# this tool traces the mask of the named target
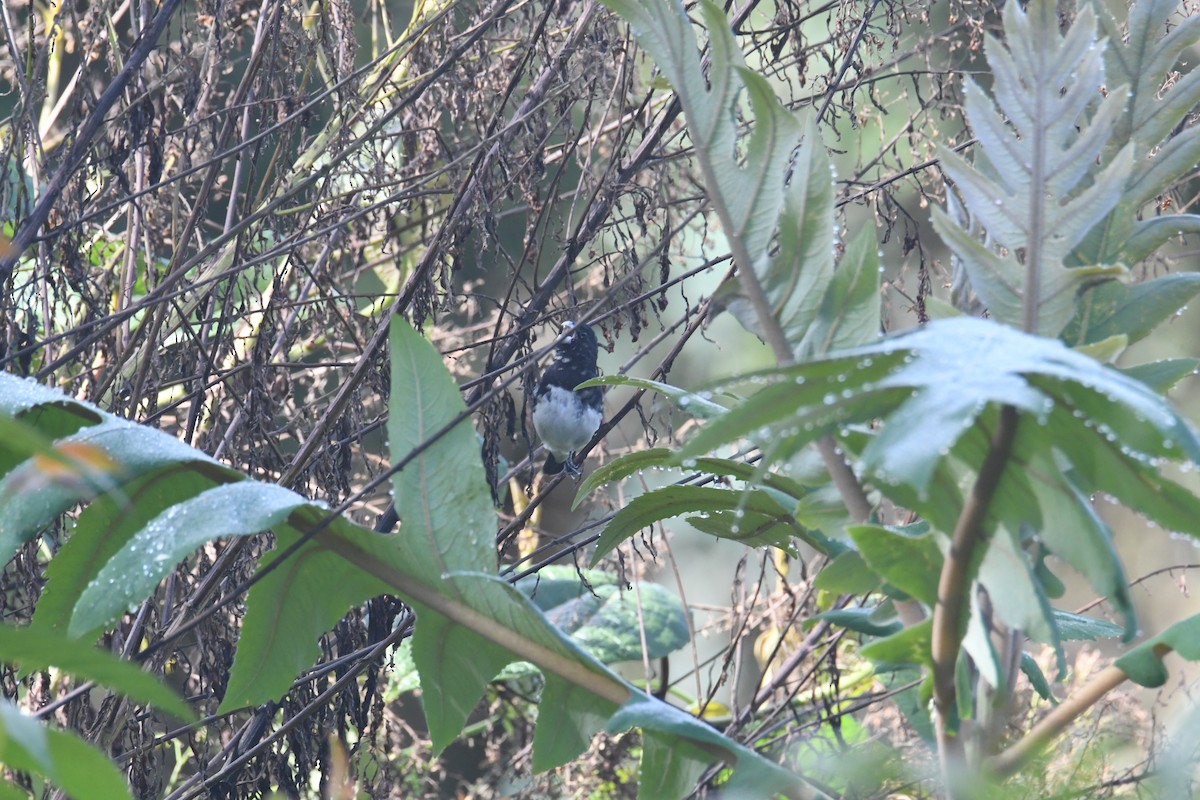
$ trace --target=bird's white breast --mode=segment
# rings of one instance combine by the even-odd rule
[[[549,387],[548,392],[540,398],[533,412],[533,421],[538,433],[548,450],[561,459],[582,447],[590,440],[602,421],[602,416],[599,411],[587,408],[575,393],[561,387]]]

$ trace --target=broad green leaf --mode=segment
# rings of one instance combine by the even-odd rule
[[[867,227],[851,240],[824,296],[819,312],[798,346],[794,347],[798,361],[837,350],[868,343],[879,338],[881,328],[879,288],[880,274],[876,236],[873,227]]]
[[[638,800],[653,800],[660,798],[687,796],[703,773],[707,759],[703,751],[693,746],[673,747],[668,740],[658,736],[649,730],[644,730],[637,791]]]
[[[579,388],[594,386],[620,386],[655,392],[669,399],[678,409],[701,419],[708,419],[726,412],[729,408],[712,400],[711,393],[703,392],[693,392],[661,382],[622,375],[614,375],[595,378],[582,383]]]
[[[864,646],[861,651],[862,655],[877,664],[890,666],[929,665],[932,628],[932,620],[928,619],[897,633]]]
[[[802,345],[828,296],[833,293],[834,259],[834,189],[831,163],[820,137],[815,120],[808,115],[804,121],[803,140],[794,157],[779,226],[779,248],[759,277],[771,308],[797,358],[802,358]],[[869,316],[871,310],[860,308],[846,317],[847,327],[852,329]],[[843,262],[841,269],[854,272],[854,265]],[[879,303],[876,295],[874,313],[878,315]],[[860,281],[858,285],[862,289],[870,281]],[[854,282],[843,278],[843,284]],[[878,333],[878,325],[870,332]]]
[[[613,704],[574,684],[564,680],[546,680],[539,703],[539,709],[553,709],[551,713],[542,710],[538,715],[557,724],[538,724],[534,732],[532,766],[535,773],[559,767],[572,761],[591,746],[591,741],[596,732],[603,730],[613,712]]]
[[[493,537],[496,522],[475,432],[456,384],[451,378],[439,353],[403,319],[396,315],[390,328],[391,380],[388,427],[389,447],[394,464],[417,453],[392,479],[395,506],[402,523],[394,544],[416,565],[435,575],[455,569],[494,570],[496,565]],[[448,432],[444,429],[457,418],[461,419]]]
[[[181,560],[205,542],[226,536],[255,535],[284,522],[295,510],[309,505],[309,501],[283,487],[247,481],[214,487],[170,508],[153,519],[140,530],[107,562],[87,585],[77,602],[68,629],[69,636],[78,636],[109,623],[127,609],[141,602],[174,567]]]
[[[0,625],[0,660],[19,666],[23,672],[39,671],[54,666],[81,679],[92,680],[139,703],[153,706],[186,720],[195,719],[191,709],[172,691],[153,676],[105,651],[99,650],[91,644],[42,631]]]
[[[653,583],[639,582],[638,592],[621,590],[614,586],[597,588],[601,603],[582,625],[564,629],[589,652],[605,664],[619,661],[662,658],[685,645],[690,637],[683,607],[678,598],[665,588]]]
[[[619,732],[636,725],[646,732],[659,734],[650,763],[655,769],[647,770],[644,755],[643,774],[655,776],[659,793],[651,794],[639,787],[639,797],[682,797],[691,792],[696,777],[693,765],[676,762],[680,759],[702,763],[711,760],[711,755],[706,756],[695,750],[684,751],[667,746],[670,740],[666,735],[678,736],[702,746],[722,751],[727,751],[728,741],[710,726],[681,710],[664,703],[654,703],[645,694],[637,693],[609,721],[608,732]],[[788,792],[800,797],[811,798],[826,797],[815,791],[797,776],[760,757],[756,762],[744,764],[739,761],[730,781],[722,786],[731,796],[770,797],[779,792]]]
[[[859,552],[868,565],[886,581],[932,608],[937,601],[937,588],[944,558],[933,534],[926,532],[914,534],[901,529],[874,525],[858,525],[847,529]]]
[[[1031,639],[1048,644],[1061,656],[1061,646],[1048,601],[1025,554],[1008,531],[1000,529],[991,537],[978,569],[977,580],[987,591],[988,598],[995,616],[1013,629],[1024,631]]]
[[[58,730],[25,715],[7,699],[0,699],[0,762],[12,769],[43,776],[74,798],[103,798],[107,800],[133,799],[124,778],[105,754],[94,748],[72,733]]]
[[[864,595],[877,590],[882,584],[881,578],[866,562],[861,554],[854,550],[848,550],[838,555],[817,574],[813,580],[814,587],[822,591],[838,594]]]
[[[761,490],[747,489],[742,491],[707,487],[685,486],[667,486],[644,494],[627,503],[608,523],[596,544],[596,549],[591,562],[593,566],[616,547],[642,530],[661,520],[692,513],[709,514],[721,511],[738,512],[751,516],[747,519],[747,528],[729,531],[729,536],[752,545],[769,544],[785,547],[792,535],[801,536],[806,533],[772,497]],[[765,518],[781,525],[759,533],[759,526]],[[759,536],[766,536],[767,540],[760,540]]]
[[[369,576],[328,548],[329,540],[339,538],[371,547],[379,556],[398,562],[396,554],[379,552],[388,549],[389,537],[370,533],[337,518],[318,542],[306,542],[279,564],[275,563],[308,531],[319,526],[325,513],[309,505],[292,514],[295,525],[279,521],[271,523],[276,532],[276,548],[263,558],[258,572],[268,574],[251,588],[246,600],[246,612],[228,684],[218,712],[225,713],[284,696],[295,677],[320,659],[319,639],[353,608],[375,596],[393,591],[388,585]]]
[[[78,517],[70,535],[46,567],[46,581],[36,607],[32,624],[34,628],[65,632],[78,599],[97,572],[139,531],[153,519],[176,504],[218,485],[242,478],[237,473],[205,461],[189,461],[166,466],[137,477],[122,487],[121,497],[111,494],[101,495],[89,504]],[[93,640],[96,629],[81,634],[80,639]]]
[[[1128,376],[1145,384],[1157,393],[1164,394],[1185,377],[1195,374],[1200,367],[1200,359],[1192,358],[1173,358],[1165,359],[1134,366],[1122,368],[1121,371]]]
[[[1119,281],[1108,281],[1084,293],[1074,318],[1063,331],[1062,338],[1069,344],[1076,345],[1099,341],[1110,336],[1124,334],[1133,342],[1143,339],[1158,325],[1170,318],[1200,292],[1200,273],[1178,273],[1128,286]]]
[[[874,609],[857,608],[853,609],[839,609],[818,613],[808,618],[805,622],[805,626],[809,627],[818,620],[825,620],[844,628],[871,636],[882,637],[890,636],[897,633],[903,629],[903,624],[895,619],[883,622],[877,621]]]
[[[1165,684],[1169,674],[1162,660],[1167,653],[1175,652],[1188,661],[1200,661],[1200,615],[1194,615],[1172,625],[1164,631],[1127,652],[1115,661],[1114,665],[1126,673],[1133,682],[1149,688],[1156,688]]]
[[[122,480],[128,480],[143,474],[185,461],[206,462],[222,469],[214,460],[167,434],[106,414],[100,423],[85,428],[59,441],[85,444],[96,448],[120,467]],[[6,562],[20,545],[28,540],[70,507],[83,498],[78,487],[53,484],[35,491],[14,491],[12,487],[22,480],[21,469],[8,472],[0,483],[0,562]],[[0,396],[14,384],[23,382],[6,375],[0,375]]]
[[[593,570],[586,571],[587,585],[582,581],[576,569],[570,567],[551,566],[521,580],[517,585],[546,615],[550,622],[568,634],[591,655],[606,664],[629,660],[662,658],[686,644],[690,636],[685,609],[677,597],[662,586],[640,580],[635,589],[623,591],[612,576]]]

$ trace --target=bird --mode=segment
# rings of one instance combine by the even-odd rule
[[[536,432],[548,451],[543,471],[546,475],[555,475],[565,470],[577,481],[581,475],[580,467],[574,461],[575,453],[592,439],[602,420],[603,391],[600,386],[575,390],[580,383],[598,376],[597,360],[598,350],[596,335],[591,326],[566,321],[563,328],[563,337],[554,350],[552,361],[544,370],[537,385],[533,399],[532,421]]]

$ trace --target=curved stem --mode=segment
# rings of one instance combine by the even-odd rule
[[[955,729],[956,703],[955,670],[962,642],[965,618],[963,614],[972,575],[972,562],[977,548],[984,540],[983,524],[1010,455],[1019,417],[1014,406],[1002,406],[988,452],[971,492],[959,516],[941,572],[932,622],[933,697],[937,716],[936,734],[943,775],[951,798],[956,794],[954,787],[965,766],[962,742]]]
[[[1110,665],[1101,671],[1092,681],[1063,701],[1033,727],[1029,732],[1010,748],[988,760],[985,765],[996,777],[1005,777],[1018,771],[1022,766],[1083,713],[1112,690],[1128,679],[1127,674],[1116,666]]]

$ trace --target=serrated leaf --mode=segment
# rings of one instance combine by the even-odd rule
[[[26,673],[45,669],[52,666],[83,679],[92,680],[137,702],[156,707],[185,720],[194,720],[194,713],[176,694],[151,675],[90,644],[43,631],[0,625],[0,660],[17,665]]]
[[[1156,327],[1171,317],[1200,292],[1200,273],[1178,273],[1128,286],[1118,281],[1105,282],[1085,293],[1074,318],[1063,332],[1062,337],[1067,343],[1076,345],[1099,341],[1113,335],[1126,335],[1131,343],[1143,339]]]
[[[1121,637],[1124,631],[1121,627],[1106,621],[1059,609],[1053,609],[1053,616],[1062,640],[1073,640],[1094,641],[1100,639]]]
[[[985,51],[993,76],[991,99],[969,78],[965,88],[967,118],[983,147],[973,166],[949,149],[941,153],[942,167],[953,182],[970,216],[961,222],[944,213],[934,212],[934,227],[953,252],[976,293],[995,318],[1013,325],[1032,326],[1035,333],[1055,335],[1072,313],[1077,291],[1090,282],[1122,271],[1108,263],[1075,259],[1071,254],[1093,228],[1117,208],[1132,171],[1133,147],[1116,148],[1098,168],[1095,163],[1110,142],[1112,128],[1123,113],[1127,90],[1112,82],[1102,100],[1089,88],[1103,83],[1103,43],[1097,42],[1095,18],[1089,9],[1082,10],[1062,37],[1049,2],[1030,2],[1027,10],[1014,3],[1004,8],[1005,43],[985,35]],[[989,234],[986,246],[971,231],[972,226],[981,226]]]

